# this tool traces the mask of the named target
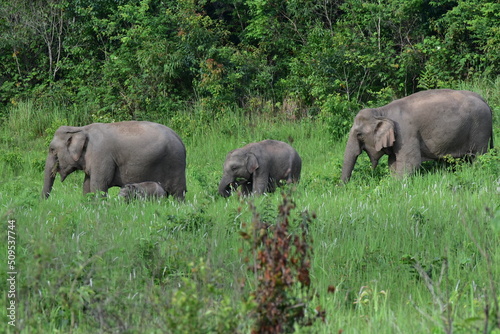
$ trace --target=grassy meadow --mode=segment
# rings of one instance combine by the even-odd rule
[[[117,197],[118,188],[111,189],[107,199],[82,195],[83,173],[75,172],[62,183],[57,176],[50,199],[40,200],[46,149],[58,125],[81,125],[99,120],[91,111],[53,106],[40,106],[28,101],[13,105],[0,130],[0,213],[2,224],[0,280],[4,286],[8,278],[7,257],[8,220],[15,220],[16,310],[16,328],[8,325],[8,288],[2,288],[0,333],[251,333],[254,305],[249,296],[257,283],[244,259],[252,256],[239,233],[252,221],[251,201],[264,222],[275,222],[283,197],[280,191],[257,198],[219,197],[217,189],[226,152],[249,142],[275,138],[292,144],[303,159],[302,180],[297,186],[286,189],[297,206],[291,214],[295,225],[304,210],[316,216],[309,225],[308,234],[312,248],[308,312],[325,311],[324,321],[319,319],[309,327],[295,325],[297,333],[498,333],[500,290],[500,157],[496,148],[472,164],[460,162],[444,166],[434,163],[427,164],[417,175],[399,180],[388,175],[386,157],[373,172],[366,154],[360,156],[350,184],[339,186],[345,140],[333,140],[326,123],[313,119],[291,120],[267,117],[250,117],[236,113],[228,113],[206,124],[197,113],[172,119],[150,119],[174,128],[184,140],[188,157],[187,176],[188,192],[184,203],[169,199],[126,203]],[[496,83],[466,84],[461,87],[482,93],[496,113],[500,112],[500,84]],[[495,118],[495,137],[498,147],[500,128],[498,114]]]

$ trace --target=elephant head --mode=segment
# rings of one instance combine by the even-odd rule
[[[83,129],[79,127],[61,126],[55,133],[54,137],[50,144],[45,166],[44,179],[44,184],[42,196],[46,198],[49,196],[57,173],[59,173],[61,177],[61,181],[64,181],[66,177],[74,171],[84,169],[84,160],[83,156],[88,138],[87,134]]]
[[[130,200],[142,197],[145,197],[144,193],[138,188],[137,184],[126,184],[121,188],[118,196],[125,198],[125,199],[128,203]]]
[[[223,176],[219,185],[219,194],[224,197],[228,197],[231,193],[232,188],[236,188],[241,184],[251,181],[252,174],[259,168],[259,163],[256,155],[249,151],[242,148],[229,152],[226,158],[223,168]]]
[[[127,184],[122,187],[121,188],[118,196],[124,197],[128,199],[133,193],[137,191],[137,188],[135,184]]]
[[[358,156],[364,151],[368,154],[374,169],[377,165],[380,158],[385,154],[387,154],[395,142],[395,123],[390,119],[378,114],[376,109],[363,109],[357,114],[350,132],[344,155],[344,160],[341,178],[343,182],[347,182],[351,175]]]

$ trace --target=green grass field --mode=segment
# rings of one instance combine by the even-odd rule
[[[57,178],[50,199],[40,200],[46,151],[53,132],[60,124],[78,125],[91,119],[90,112],[59,108],[38,107],[28,101],[12,107],[9,118],[2,125],[0,136],[0,187],[2,250],[0,280],[6,289],[2,288],[0,333],[250,333],[252,326],[250,293],[255,287],[255,280],[243,259],[250,256],[239,233],[253,218],[248,202],[253,202],[263,221],[275,222],[282,199],[281,191],[257,198],[241,199],[234,195],[227,199],[218,196],[217,189],[226,152],[249,142],[268,138],[286,141],[296,148],[303,160],[302,179],[296,187],[287,187],[297,208],[291,213],[295,225],[302,211],[316,215],[309,227],[312,255],[309,313],[319,307],[325,311],[325,319],[315,321],[311,327],[295,326],[298,333],[459,333],[498,333],[500,291],[500,159],[497,148],[472,164],[460,163],[449,166],[427,165],[417,175],[400,180],[389,177],[385,161],[373,172],[365,153],[359,158],[351,182],[343,187],[339,183],[345,141],[334,141],[323,123],[311,120],[287,121],[272,119],[249,119],[241,115],[227,115],[207,125],[193,121],[171,123],[167,120],[155,120],[177,130],[186,144],[188,159],[187,174],[188,192],[184,204],[168,199],[127,203],[117,198],[117,187],[104,199],[82,195],[83,173],[75,172],[63,183]],[[9,325],[9,281],[8,254],[9,220],[15,220],[16,328]],[[499,83],[493,86],[463,85],[486,96],[495,113],[500,111]],[[495,137],[498,146],[500,125],[495,115]]]

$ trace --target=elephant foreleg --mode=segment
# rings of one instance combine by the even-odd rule
[[[421,158],[420,151],[414,151],[407,154],[399,155],[395,158],[395,162],[390,163],[392,159],[389,160],[389,166],[391,167],[391,171],[394,171],[396,177],[402,177],[405,175],[412,174],[418,169],[421,164]]]
[[[102,191],[106,194],[109,188],[109,186],[105,179],[102,178],[90,177],[89,185],[89,192],[95,193],[96,195],[101,193]]]
[[[241,185],[242,193],[245,197],[246,196],[250,195],[252,192],[253,184],[250,182],[246,181]]]
[[[264,173],[260,174],[254,173],[253,178],[253,193],[259,195],[263,194],[266,190],[268,186],[268,183],[269,177],[268,173]]]
[[[395,175],[397,172],[397,164],[396,157],[394,154],[390,154],[388,158],[388,163],[389,169],[391,173],[391,174]]]

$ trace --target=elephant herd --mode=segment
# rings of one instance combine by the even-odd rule
[[[388,164],[393,175],[400,176],[411,173],[417,169],[423,161],[440,159],[445,156],[459,157],[481,155],[493,146],[492,111],[482,97],[474,92],[443,89],[418,92],[378,108],[363,109],[355,117],[346,146],[341,178],[343,182],[348,182],[358,156],[365,150],[375,168],[383,155],[388,155]],[[136,198],[171,196],[183,201],[186,191],[186,149],[181,139],[172,129],[160,124],[144,121],[128,121],[107,124],[95,123],[81,127],[61,126],[56,132],[50,144],[44,174],[43,198],[49,197],[57,172],[63,181],[74,170],[84,170],[83,193],[107,192],[110,187],[117,186],[122,187],[119,195],[128,199]],[[232,190],[240,186],[244,195],[259,194],[273,191],[282,182],[290,183],[299,182],[303,162],[296,150],[284,142],[273,140],[264,140],[235,149],[227,154],[223,167],[223,175],[219,185],[219,194],[224,197],[230,196]]]

